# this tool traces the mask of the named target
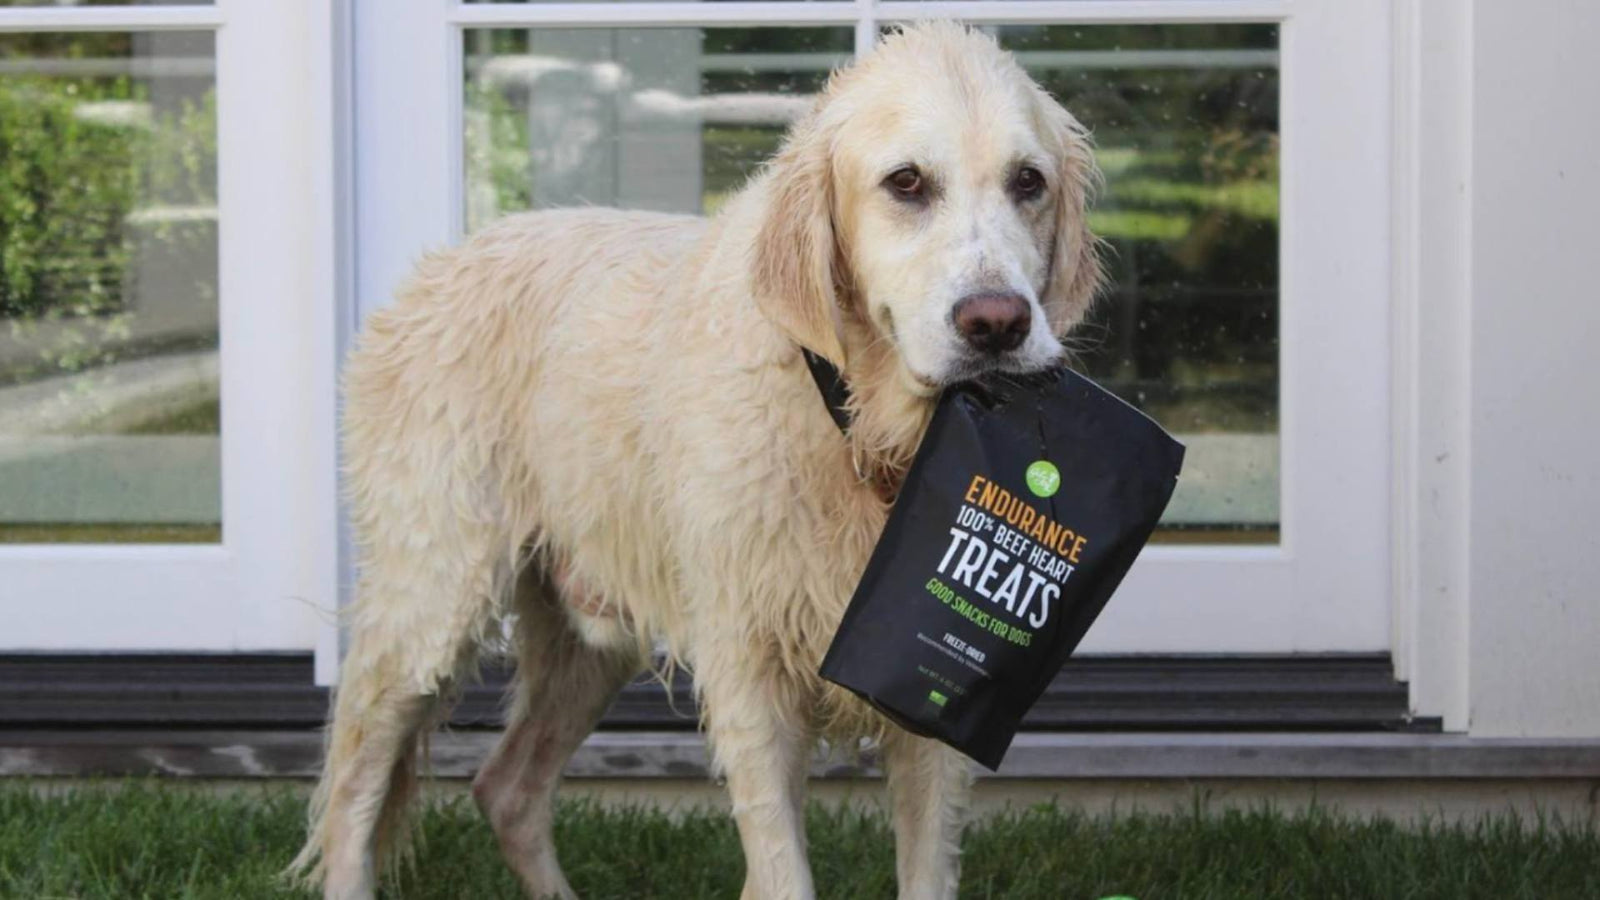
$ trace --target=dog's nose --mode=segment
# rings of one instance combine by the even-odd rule
[[[1022,344],[1028,335],[1031,325],[1031,313],[1029,303],[1020,295],[1004,293],[981,293],[965,297],[956,304],[953,314],[955,326],[966,342],[973,348],[983,353],[998,354],[1013,350]]]

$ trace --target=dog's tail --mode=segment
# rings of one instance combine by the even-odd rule
[[[280,877],[292,886],[310,889],[319,887],[325,875],[324,847],[327,824],[326,819],[333,779],[333,740],[336,718],[324,728],[323,753],[324,765],[309,805],[307,836],[305,842],[289,865],[280,873]],[[332,703],[337,709],[337,691]]]
[[[426,760],[434,710],[441,707],[435,696],[384,697],[375,702],[364,684],[347,684],[334,692],[332,718],[324,734],[324,763],[319,782],[310,800],[306,842],[281,875],[292,884],[316,889],[324,880],[337,837],[333,830],[348,828],[350,821],[373,820],[373,856],[382,870],[392,872],[413,858],[416,832],[412,809]],[[339,852],[365,853],[365,847],[338,847]]]

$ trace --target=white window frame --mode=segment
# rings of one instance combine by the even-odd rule
[[[1391,648],[1390,469],[1390,14],[1384,0],[1039,0],[955,2],[892,0],[749,3],[585,3],[471,4],[426,0],[399,17],[380,0],[356,0],[356,231],[361,237],[356,266],[357,314],[382,306],[420,251],[457,241],[463,229],[461,95],[463,28],[853,24],[858,52],[869,48],[880,25],[930,16],[954,16],[977,24],[1271,22],[1280,25],[1282,162],[1280,252],[1281,542],[1272,546],[1151,546],[1084,643],[1084,652],[1236,652],[1379,651]]]
[[[333,195],[333,110],[329,94],[334,46],[329,37],[334,0],[293,3],[221,0],[206,6],[0,8],[0,32],[203,30],[215,32],[218,160],[222,536],[220,544],[2,545],[0,558],[0,651],[216,651],[321,649],[318,673],[332,677],[338,573],[334,454],[336,318],[336,219],[321,209]]]

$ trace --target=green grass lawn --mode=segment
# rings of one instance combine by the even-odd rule
[[[963,898],[1095,898],[1121,894],[1144,900],[1200,900],[1204,898],[1372,898],[1378,900],[1509,898],[1568,900],[1600,897],[1600,839],[1593,830],[1499,819],[1471,826],[1406,829],[1385,821],[1354,821],[1316,812],[1288,816],[1265,811],[1088,818],[1046,806],[987,820],[966,833]],[[300,840],[303,793],[284,788],[216,792],[149,782],[84,788],[46,795],[15,782],[0,785],[0,896],[38,898],[242,898],[303,896],[274,880]],[[576,889],[586,898],[734,898],[739,892],[742,865],[736,833],[728,816],[704,811],[669,816],[649,809],[607,808],[576,802],[562,805],[556,826],[564,864]],[[434,805],[423,819],[423,840],[414,867],[392,887],[389,896],[427,898],[519,897],[486,827],[469,802],[460,798]],[[811,856],[821,896],[833,898],[891,897],[893,888],[892,839],[881,814],[817,807],[809,815]]]

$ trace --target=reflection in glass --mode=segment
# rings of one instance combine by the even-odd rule
[[[1163,423],[1189,445],[1185,473],[1164,522],[1168,539],[1275,542],[1279,520],[1278,339],[1279,146],[1277,28],[1272,25],[1011,26],[996,29],[1002,45],[1017,53],[1028,71],[1093,131],[1106,183],[1091,221],[1107,245],[1109,287],[1092,320],[1079,333],[1079,360],[1088,373]]]
[[[214,41],[210,32],[0,34],[0,294],[0,542],[215,541],[220,538],[219,411],[217,344],[217,251]]]
[[[470,230],[508,211],[585,204],[693,213],[715,211],[755,168],[775,151],[789,122],[802,112],[833,66],[849,59],[853,32],[847,28],[650,28],[539,30],[514,29],[474,30],[466,32],[466,219]]]
[[[1106,243],[1110,285],[1093,319],[1078,330],[1076,344],[1080,366],[1183,437],[1190,447],[1185,473],[1160,539],[1276,542],[1279,517],[1278,437],[1278,102],[1277,29],[1271,25],[1132,25],[1124,26],[1004,26],[992,30],[1037,78],[1094,131],[1107,183],[1092,220]],[[466,210],[469,229],[510,211],[583,203],[711,214],[777,146],[784,129],[852,48],[850,28],[769,28],[476,30],[466,32]]]

